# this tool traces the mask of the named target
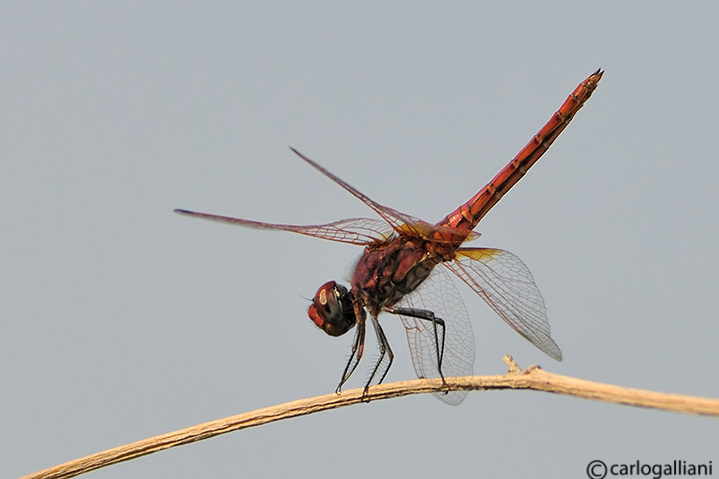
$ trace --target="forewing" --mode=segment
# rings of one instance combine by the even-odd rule
[[[469,317],[459,292],[452,279],[442,267],[436,267],[425,281],[413,292],[403,298],[396,306],[433,312],[435,316],[445,321],[445,343],[442,370],[445,377],[472,376],[475,353],[475,344]],[[419,378],[440,378],[437,362],[437,353],[434,328],[431,321],[400,315],[406,331],[411,356],[416,373]],[[434,393],[437,398],[451,405],[458,405],[467,396],[467,391],[452,391],[447,393]]]
[[[346,219],[322,225],[293,225],[266,223],[211,214],[199,213],[185,210],[175,209],[176,213],[209,220],[243,226],[252,228],[288,231],[305,235],[333,241],[358,245],[368,245],[378,241],[384,241],[393,236],[393,232],[383,221],[365,218],[356,218]]]
[[[431,229],[432,225],[419,219],[398,211],[392,208],[379,204],[321,166],[295,149],[291,147],[289,148],[302,159],[364,203],[372,209],[389,224],[398,233],[404,232],[404,225],[411,225],[415,223],[425,225]]]
[[[433,225],[420,219],[380,204],[370,198],[295,149],[291,147],[289,148],[302,159],[350,193],[368,206],[389,224],[397,233],[426,239],[438,242],[457,242],[468,241],[476,238],[480,235],[471,231],[457,229],[442,225]],[[458,237],[463,239],[456,241]]]
[[[475,291],[487,304],[515,330],[537,347],[554,359],[561,361],[562,357],[561,351],[550,335],[550,328],[546,313],[545,303],[529,269],[517,256],[507,251],[487,248],[458,248],[455,261],[443,263]]]

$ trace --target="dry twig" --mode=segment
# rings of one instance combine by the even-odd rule
[[[719,399],[712,399],[647,391],[593,382],[550,373],[534,365],[522,371],[508,354],[504,359],[510,370],[506,375],[447,378],[445,388],[440,379],[406,381],[372,387],[364,397],[364,401],[370,401],[445,390],[468,390],[523,389],[542,391],[613,403],[698,415],[719,416]],[[87,472],[170,448],[206,439],[234,431],[284,419],[355,404],[363,401],[363,389],[354,389],[339,394],[332,394],[290,402],[209,422],[111,449],[78,459],[26,476],[20,479],[64,479],[74,477]]]

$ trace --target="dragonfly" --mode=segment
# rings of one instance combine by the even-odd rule
[[[579,85],[534,137],[491,181],[467,201],[437,223],[432,224],[376,202],[292,147],[296,155],[372,209],[381,219],[351,218],[320,225],[275,224],[179,209],[174,211],[183,215],[253,228],[287,231],[328,240],[362,246],[364,250],[354,268],[348,288],[334,281],[327,282],[318,289],[307,312],[314,324],[330,336],[341,336],[355,328],[351,352],[336,390],[337,394],[356,369],[363,355],[366,339],[366,325],[368,316],[375,332],[379,356],[370,372],[364,391],[384,380],[393,362],[394,354],[378,319],[382,312],[398,316],[405,328],[414,369],[419,378],[440,378],[446,387],[445,377],[473,375],[475,347],[471,324],[461,296],[448,272],[453,273],[475,292],[515,331],[553,359],[562,361],[561,350],[552,338],[544,300],[528,268],[516,255],[502,249],[461,246],[481,236],[473,230],[490,210],[523,176],[548,149],[594,92],[604,72],[598,69]],[[468,392],[445,390],[434,393],[440,400],[453,405],[461,403]]]

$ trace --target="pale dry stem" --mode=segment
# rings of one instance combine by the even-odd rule
[[[697,415],[719,416],[719,400],[633,389],[578,379],[546,372],[537,366],[530,366],[525,371],[518,367],[511,356],[507,355],[503,360],[510,367],[506,375],[447,378],[444,385],[441,379],[404,381],[372,387],[364,397],[365,402],[415,394],[443,391],[506,389],[524,389],[548,392],[612,403]],[[62,479],[74,477],[87,472],[154,453],[166,449],[214,437],[226,433],[284,419],[305,415],[358,403],[363,401],[363,389],[355,389],[336,394],[332,394],[289,402],[205,423],[107,450],[28,475],[20,479]]]

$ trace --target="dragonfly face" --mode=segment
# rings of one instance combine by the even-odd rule
[[[356,319],[354,311],[352,294],[343,286],[338,284],[334,281],[329,281],[319,288],[308,311],[308,315],[313,322],[330,336],[341,336],[354,327],[356,323]]]

